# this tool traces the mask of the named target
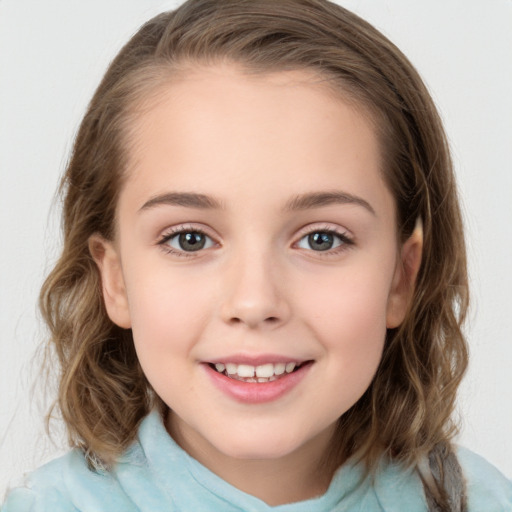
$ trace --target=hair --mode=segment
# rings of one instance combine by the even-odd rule
[[[63,252],[41,291],[40,304],[61,369],[58,405],[68,430],[70,443],[83,449],[92,458],[111,464],[134,439],[140,421],[159,401],[146,380],[137,359],[131,332],[111,323],[103,302],[99,271],[88,249],[90,235],[98,233],[107,239],[115,238],[116,205],[129,164],[127,155],[134,142],[130,129],[134,117],[150,96],[170,83],[174,76],[196,66],[230,62],[249,72],[264,73],[286,70],[308,70],[327,80],[341,95],[372,115],[383,156],[382,173],[396,203],[397,227],[401,243],[411,236],[418,218],[423,222],[423,257],[409,309],[400,327],[388,330],[381,363],[370,386],[357,403],[341,417],[329,457],[334,466],[356,454],[371,470],[383,454],[408,466],[417,466],[420,459],[439,446],[449,448],[456,430],[453,414],[456,392],[467,365],[467,346],[461,329],[468,307],[466,256],[461,216],[448,145],[437,110],[421,78],[405,56],[382,34],[358,16],[327,0],[190,0],[174,11],[160,14],[142,26],[112,62],[91,101],[78,132],[60,190],[63,197]]]

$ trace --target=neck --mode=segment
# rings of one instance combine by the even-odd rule
[[[332,431],[323,432],[295,451],[279,458],[265,459],[245,459],[235,458],[218,451],[200,435],[192,436],[183,432],[169,417],[167,422],[167,429],[179,446],[215,474],[238,489],[260,499],[270,506],[274,506],[306,500],[325,494],[333,475],[333,471],[327,469],[321,463],[322,458],[332,438]]]

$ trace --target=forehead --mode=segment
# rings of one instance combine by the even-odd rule
[[[247,73],[231,64],[206,67],[195,67],[181,72],[164,85],[159,87],[138,111],[131,129],[132,140],[129,146],[129,167],[127,183],[140,197],[182,189],[187,191],[212,193],[220,197],[233,190],[241,195],[248,182],[255,187],[265,185],[268,197],[278,190],[303,193],[313,188],[334,189],[341,186],[360,196],[370,184],[383,188],[380,153],[373,123],[367,112],[335,91],[330,81],[312,71],[302,70],[271,73]]]

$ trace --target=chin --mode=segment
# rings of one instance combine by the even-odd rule
[[[308,441],[302,440],[295,440],[289,435],[269,435],[263,431],[260,435],[255,435],[252,432],[239,435],[228,435],[217,442],[213,441],[218,451],[231,458],[243,460],[262,460],[277,459],[285,457],[302,447]]]

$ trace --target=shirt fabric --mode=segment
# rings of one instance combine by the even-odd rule
[[[374,480],[368,478],[361,483],[362,466],[346,463],[336,472],[326,493],[319,497],[300,502],[272,507],[260,500],[235,488],[210,471],[182,450],[167,433],[159,414],[155,410],[141,422],[137,440],[123,456],[111,472],[95,472],[90,470],[81,451],[76,449],[38,469],[28,477],[26,486],[10,491],[1,512],[140,512],[341,512],[423,512],[427,510],[422,483],[416,473],[391,462],[381,461]],[[512,511],[512,484],[495,468],[479,456],[465,449],[457,448],[457,455],[467,482],[469,512],[497,512]]]

